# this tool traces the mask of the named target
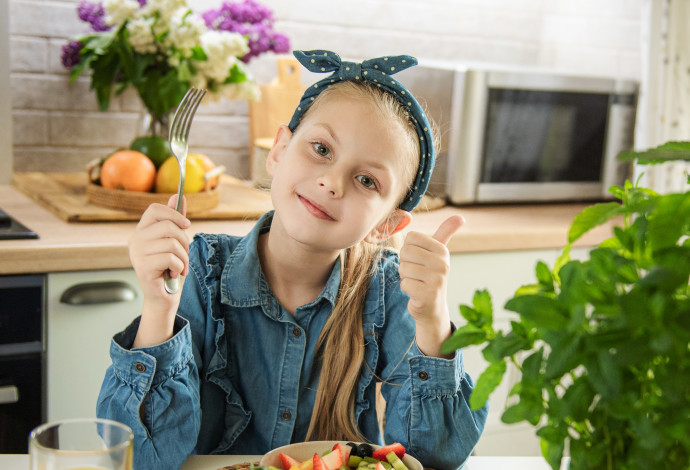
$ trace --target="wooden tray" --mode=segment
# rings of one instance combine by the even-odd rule
[[[80,173],[15,172],[13,176],[13,186],[67,222],[138,221],[142,213],[104,207],[89,202],[87,195],[88,180],[85,172]],[[198,220],[231,220],[256,219],[272,208],[269,192],[254,188],[248,183],[228,175],[222,175],[217,193],[219,200],[217,205],[211,209],[188,214],[190,218]],[[162,195],[166,203],[168,196]]]
[[[106,188],[89,182],[86,188],[87,201],[92,204],[108,208],[136,213],[140,215],[150,204],[155,203],[166,204],[172,194],[140,192],[119,190]],[[187,205],[187,214],[190,216],[208,211],[216,207],[220,200],[220,185],[211,190],[194,193],[185,194]]]

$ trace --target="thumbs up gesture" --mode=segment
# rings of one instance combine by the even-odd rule
[[[448,276],[450,269],[450,255],[446,245],[453,235],[464,223],[464,219],[457,214],[445,220],[432,236],[418,232],[409,232],[400,251],[400,261],[399,272],[401,279],[401,290],[409,295],[408,311],[416,321],[418,346],[426,354],[432,356],[440,356],[440,344],[450,335],[450,319],[446,300]]]

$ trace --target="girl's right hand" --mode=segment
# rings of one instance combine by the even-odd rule
[[[186,211],[186,201],[183,200],[182,214],[174,210],[177,195],[172,195],[167,206],[160,204],[151,204],[143,214],[129,242],[129,251],[130,259],[144,296],[141,322],[134,346],[137,347],[157,344],[171,338],[175,315],[179,305],[181,289],[175,294],[168,294],[164,288],[164,271],[170,270],[171,277],[183,276],[180,280],[181,286],[188,271],[189,240],[185,231],[192,225],[184,215]]]

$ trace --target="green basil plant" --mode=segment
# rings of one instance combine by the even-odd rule
[[[690,192],[661,195],[627,181],[624,186],[609,188],[616,201],[592,204],[575,217],[569,230],[568,242],[552,268],[539,261],[535,268],[536,282],[520,287],[504,308],[518,314],[505,332],[492,326],[493,307],[489,291],[476,291],[471,305],[460,305],[460,313],[468,322],[443,344],[445,354],[470,345],[483,345],[482,354],[489,364],[478,380],[469,402],[474,409],[482,407],[503,378],[509,362],[515,365],[522,376],[510,391],[510,402],[500,418],[506,423],[528,422],[535,427],[543,455],[553,469],[559,469],[563,456],[570,454],[570,469],[611,469],[622,470],[663,468],[690,469],[690,302],[688,298],[690,267]],[[619,157],[644,164],[675,160],[690,160],[690,142],[672,142],[644,152],[625,152]],[[569,254],[573,243],[589,230],[615,218],[612,236],[591,250],[585,261],[571,260]]]

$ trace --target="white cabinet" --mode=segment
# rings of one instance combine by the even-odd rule
[[[513,296],[517,288],[522,285],[536,282],[535,268],[538,260],[544,261],[551,269],[560,253],[559,249],[541,250],[455,254],[451,256],[451,270],[448,291],[448,303],[452,319],[459,328],[466,323],[459,313],[459,304],[471,305],[474,291],[486,288],[492,296],[495,328],[506,329],[510,326],[510,319],[518,319],[517,314],[502,309],[507,300]],[[490,411],[484,433],[475,450],[475,455],[541,455],[539,441],[530,425],[523,423],[508,425],[501,422],[500,418],[505,408],[509,390],[519,377],[519,373],[510,365],[503,382],[490,398]],[[488,365],[481,353],[482,346],[471,346],[463,349],[463,356],[466,369],[475,381]],[[578,248],[571,251],[571,259],[581,259],[587,254],[588,249]]]
[[[109,349],[112,336],[128,325],[141,312],[142,296],[133,270],[49,273],[47,284],[47,420],[75,417],[91,417],[96,415],[96,402],[105,371],[110,363]]]

